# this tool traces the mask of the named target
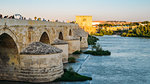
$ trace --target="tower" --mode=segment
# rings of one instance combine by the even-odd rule
[[[83,29],[90,34],[91,33],[93,32],[92,25],[92,16],[76,16],[76,23]]]

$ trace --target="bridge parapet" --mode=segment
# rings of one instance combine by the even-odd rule
[[[5,19],[0,19],[0,30],[1,34],[4,33],[10,32],[16,37],[12,39],[16,39],[16,41],[19,46],[19,51],[20,51],[24,48],[29,44],[33,42],[37,42],[40,41],[42,36],[44,32],[46,33],[50,42],[46,42],[51,44],[53,41],[59,37],[59,33],[62,32],[62,35],[64,39],[62,40],[65,40],[69,34],[69,30],[75,29],[79,28],[78,24],[67,23],[61,22],[53,22],[43,21],[27,20],[11,19],[7,19],[3,18]],[[5,32],[6,31],[8,32]]]
[[[36,26],[34,27],[40,26],[53,27],[72,27],[79,28],[78,24],[69,23],[61,22],[55,22],[41,21],[30,20],[26,20],[12,19],[0,19],[0,26],[5,26],[3,25],[12,26]]]

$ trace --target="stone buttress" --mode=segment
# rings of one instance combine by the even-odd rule
[[[21,52],[20,59],[20,69],[17,75],[17,77],[20,81],[35,82],[48,82],[53,81],[58,78],[64,73],[63,71],[62,54],[61,56],[62,50],[55,47],[51,46],[50,45],[39,42],[35,42],[31,44]]]
[[[62,55],[62,62],[64,63],[68,63],[68,42],[58,39],[54,40],[55,41],[51,44],[54,46],[58,48],[63,50]]]

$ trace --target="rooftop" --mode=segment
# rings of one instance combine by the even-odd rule
[[[52,45],[63,44],[67,44],[69,43],[63,40],[57,39],[53,41]]]
[[[51,54],[60,53],[63,51],[60,49],[55,47],[48,44],[45,44],[41,42],[33,42],[33,43],[28,45],[28,47],[24,49],[21,53],[21,54],[25,54],[38,55],[42,55]]]
[[[73,31],[75,36],[80,37],[85,37],[89,34],[82,29],[80,28],[77,29],[72,29],[75,31]]]

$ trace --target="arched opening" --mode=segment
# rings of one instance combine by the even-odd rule
[[[69,36],[72,36],[72,32],[70,28],[69,32]]]
[[[41,37],[40,40],[40,42],[47,44],[50,44],[50,42],[48,34],[45,32],[44,32]]]
[[[82,41],[82,37],[80,37],[80,41]]]
[[[19,58],[18,60],[19,55],[18,57],[18,51],[17,46],[15,42],[11,36],[5,33],[4,32],[1,36],[0,34],[0,68],[2,68],[8,66],[18,65],[19,63]]]
[[[57,37],[61,40],[63,40],[63,35],[61,31],[59,34],[59,37]]]

